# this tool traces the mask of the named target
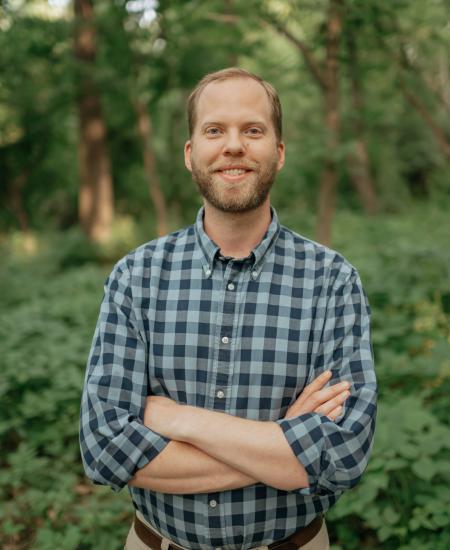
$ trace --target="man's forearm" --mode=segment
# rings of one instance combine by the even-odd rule
[[[137,472],[128,485],[165,493],[180,494],[191,494],[221,491],[244,487],[258,483],[255,479],[220,461],[188,443],[172,440],[158,456]]]
[[[208,410],[202,408],[174,403],[171,399],[157,396],[149,396],[147,402],[144,417],[144,424],[155,432],[171,439],[191,444],[218,460],[267,485],[283,490],[291,490],[309,486],[307,473],[293,452],[280,426],[276,422],[259,421],[240,418],[225,413]]]
[[[219,412],[184,405],[185,409],[178,422],[172,426],[170,435],[164,434],[169,437],[192,444],[201,450],[248,475],[258,479],[267,485],[283,490],[291,490],[309,486],[307,473],[294,454],[280,426],[274,422],[249,420]]]

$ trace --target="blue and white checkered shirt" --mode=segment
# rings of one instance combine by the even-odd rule
[[[177,402],[259,421],[275,421],[280,425],[292,449],[308,473],[310,487],[284,492],[261,483],[224,492],[176,495],[129,487],[134,505],[159,532],[176,543],[192,549],[247,549],[287,537],[333,505],[342,493],[357,483],[367,464],[372,444],[376,410],[376,383],[370,343],[369,308],[357,271],[340,255],[281,226],[273,208],[271,224],[261,242],[246,259],[223,258],[203,229],[203,208],[194,225],[141,246],[117,263],[105,284],[105,293],[90,353],[82,401],[80,438],[85,473],[96,483],[108,485],[117,491],[124,487],[136,471],[158,455],[170,441],[143,425],[144,402],[148,394],[171,397]],[[334,422],[315,412],[284,420],[285,413],[305,386],[326,369],[333,371],[332,383],[346,380],[351,383],[351,395],[345,403],[343,414]]]

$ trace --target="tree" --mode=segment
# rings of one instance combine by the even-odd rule
[[[96,54],[96,35],[94,23],[94,16],[92,0],[74,0],[75,18],[75,40],[74,47],[75,55],[79,61],[79,87],[77,99],[79,118],[79,168],[80,174],[79,215],[82,228],[91,239],[101,241],[108,237],[113,219],[114,213],[114,206],[112,176],[106,140],[106,127],[103,117],[99,92],[94,77]]]
[[[342,32],[343,0],[329,0],[325,26],[325,58],[323,64],[318,61],[306,43],[291,32],[286,25],[267,11],[263,16],[275,29],[294,44],[304,59],[323,96],[323,117],[326,134],[323,166],[320,177],[318,207],[318,215],[316,229],[317,240],[326,245],[331,244],[332,222],[335,210],[336,188],[338,178],[337,169],[337,163],[341,123],[339,108],[339,54]]]
[[[0,83],[0,202],[4,207],[0,221],[2,229],[17,228],[27,233],[45,227],[64,227],[76,221],[76,201],[77,185],[72,164],[71,109],[73,102],[73,68],[71,52],[67,47],[70,30],[68,22],[62,18],[50,18],[45,11],[34,13],[32,9],[41,5],[30,0],[22,9],[18,9],[18,3],[5,5],[0,15],[0,72],[2,76]]]
[[[424,72],[415,58],[419,57],[418,47],[405,33],[398,20],[399,15],[391,9],[387,9],[390,18],[379,16],[374,20],[378,34],[378,41],[382,48],[395,61],[397,70],[399,87],[406,101],[418,114],[429,129],[444,157],[450,162],[450,142],[443,127],[436,122],[430,109],[418,93],[413,90],[412,82],[423,88],[434,99],[441,103],[444,109],[448,111],[445,93],[441,94],[440,89],[435,87],[432,82],[424,76]],[[393,35],[396,41],[394,48],[390,47],[387,41],[382,38],[386,35]],[[438,41],[435,35],[436,46],[442,46]]]
[[[356,18],[352,18],[350,12],[344,21],[344,30],[343,34],[346,51],[348,57],[346,65],[350,82],[351,96],[351,110],[350,117],[351,129],[354,140],[354,144],[347,156],[347,165],[352,182],[359,196],[367,214],[372,215],[378,211],[378,201],[372,176],[363,115],[364,103],[364,96],[361,63],[359,57],[359,46],[357,38],[358,34],[361,30],[361,22]]]

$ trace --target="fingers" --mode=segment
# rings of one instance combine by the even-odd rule
[[[330,420],[335,421],[338,416],[343,413],[343,408],[342,406],[338,406],[332,411],[326,415]]]
[[[350,384],[347,382],[342,382],[317,391],[298,402],[303,409],[305,409],[309,412],[317,412],[317,409],[328,402],[332,400],[345,391],[349,390]]]
[[[322,389],[324,385],[328,382],[331,377],[331,370],[326,370],[320,375],[316,378],[308,385],[304,388],[301,394],[302,397],[307,397],[313,393],[318,391]]]
[[[318,407],[313,411],[323,415],[328,415],[337,408],[342,405],[345,401],[350,395],[350,391],[344,390],[346,391],[342,391],[337,395],[328,400]],[[337,384],[336,386],[341,386],[341,384]]]
[[[328,387],[315,393],[311,398],[314,403],[314,410],[332,400],[348,390],[351,385],[345,381]]]
[[[331,378],[331,371],[327,370],[315,379],[307,386],[304,389],[293,404],[289,408],[285,418],[311,412],[316,412],[320,414],[327,415],[337,407],[343,404],[346,398],[350,395],[348,391],[350,387],[350,383],[346,381],[324,388]]]

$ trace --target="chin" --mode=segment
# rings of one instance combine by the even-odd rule
[[[256,210],[262,206],[266,201],[267,197],[257,200],[253,197],[245,201],[230,201],[218,200],[216,199],[212,200],[209,198],[205,197],[208,202],[217,209],[223,212],[228,213],[243,213],[250,212]]]

